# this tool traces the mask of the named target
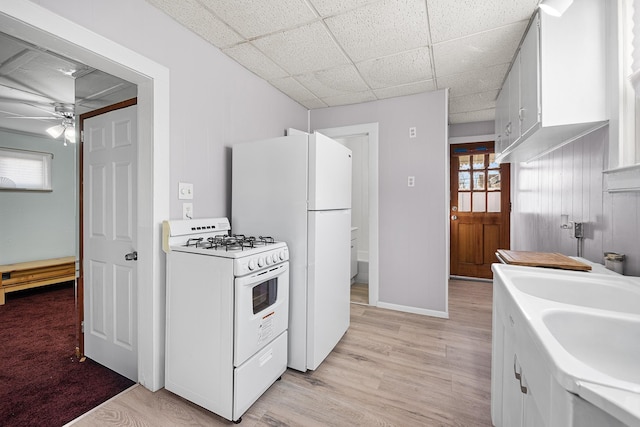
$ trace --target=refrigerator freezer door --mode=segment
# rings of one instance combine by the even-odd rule
[[[351,209],[352,171],[352,152],[343,145],[319,133],[315,133],[309,136],[309,210],[316,211],[320,210]]]
[[[307,341],[307,369],[315,370],[337,344],[349,327],[350,317],[350,244],[351,210],[343,210],[308,212],[309,228],[308,251],[309,257],[308,276]]]

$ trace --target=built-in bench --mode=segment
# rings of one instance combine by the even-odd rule
[[[5,305],[5,293],[43,286],[75,280],[76,276],[76,260],[75,256],[64,257],[37,261],[33,261],[3,265],[0,265],[0,305]]]

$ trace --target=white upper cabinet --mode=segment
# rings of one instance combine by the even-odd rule
[[[502,162],[529,160],[601,127],[607,122],[605,51],[606,34],[605,23],[605,0],[582,0],[575,3],[559,18],[539,12],[535,15],[524,38],[497,100],[496,109],[496,127],[498,160]]]

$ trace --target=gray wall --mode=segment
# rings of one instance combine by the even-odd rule
[[[0,131],[0,147],[15,148],[52,153],[52,192],[23,191],[0,191],[0,264],[7,264],[76,255],[77,228],[76,173],[76,145],[63,146],[62,141],[16,133]]]
[[[447,206],[448,190],[447,91],[433,92],[372,102],[350,106],[334,107],[311,111],[311,129],[329,128],[375,122],[379,124],[379,302],[440,312],[446,312],[448,264],[447,242],[448,238]],[[409,127],[417,127],[417,138],[409,139]],[[407,176],[415,176],[415,187],[407,187]]]
[[[484,122],[479,122],[455,124],[450,125],[449,130],[449,138],[469,137],[478,136],[489,135],[493,135],[495,131],[495,121],[482,121]],[[476,142],[485,142],[479,140]]]
[[[572,256],[577,255],[577,243],[569,230],[560,230],[561,214],[569,215],[569,220],[586,222],[583,257],[595,262],[603,263],[603,252],[608,251],[625,253],[627,257],[625,274],[640,276],[640,192],[610,193],[603,191],[603,171],[607,166],[608,140],[608,128],[604,128],[584,137],[529,164],[512,164],[513,215],[512,220],[512,249],[557,252]]]
[[[289,127],[307,129],[307,110],[223,54],[217,49],[143,0],[86,1],[82,0],[34,0],[34,2],[165,66],[170,70],[171,98],[170,147],[170,214],[171,218],[182,218],[182,201],[178,199],[178,182],[189,182],[194,184],[193,212],[195,217],[230,216],[231,145],[236,142],[284,135],[284,130]]]

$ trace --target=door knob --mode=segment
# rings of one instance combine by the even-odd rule
[[[455,215],[452,215],[451,218],[451,220],[456,220],[459,218]]]
[[[138,259],[138,255],[137,251],[134,251],[125,255],[125,260],[128,261],[135,261]]]

